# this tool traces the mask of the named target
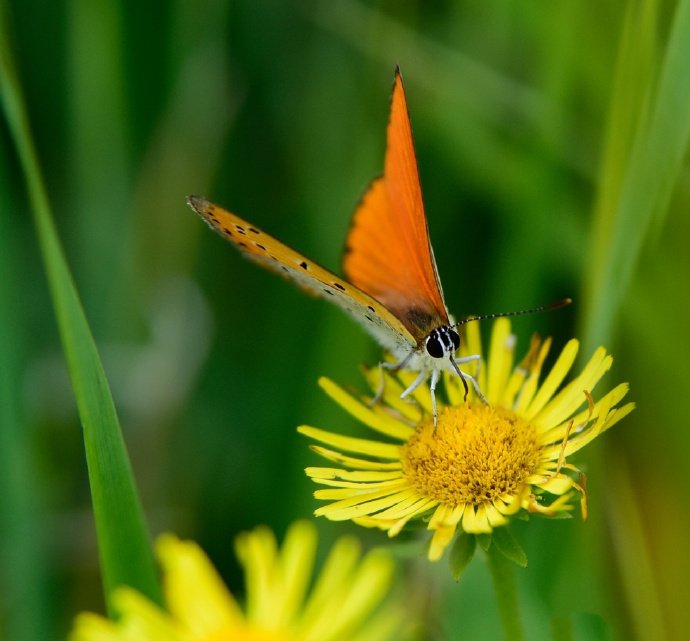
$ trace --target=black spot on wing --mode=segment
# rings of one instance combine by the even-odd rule
[[[336,282],[335,284],[334,282],[334,286],[339,289],[339,290],[343,292],[346,291],[344,286],[339,283]]]
[[[249,227],[249,231],[255,234],[260,234],[260,231],[252,227]]]
[[[329,289],[324,287],[323,290],[326,294],[333,296],[335,295],[334,292]]]
[[[266,251],[266,247],[258,243],[255,243],[256,247],[261,250]]]
[[[370,305],[369,304],[368,308],[372,313],[376,313],[374,308]]]
[[[300,264],[300,267],[305,270],[309,269],[308,268],[308,264],[304,261],[303,260]]]
[[[235,227],[238,233],[243,234],[241,235],[246,235],[246,231],[245,230],[241,225],[237,224],[236,223]]]

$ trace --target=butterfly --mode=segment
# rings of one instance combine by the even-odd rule
[[[463,364],[479,360],[479,355],[455,356],[461,343],[456,324],[451,324],[429,238],[406,99],[400,70],[396,69],[391,101],[383,175],[373,181],[357,206],[347,238],[343,262],[344,278],[339,277],[236,215],[198,196],[189,196],[188,203],[212,228],[234,245],[247,257],[293,281],[307,292],[330,300],[359,322],[394,358],[395,362],[381,364],[390,369],[408,369],[419,374],[400,396],[405,398],[429,379],[434,421],[437,417],[435,390],[442,372],[447,371],[461,377],[467,398],[469,380],[480,399],[486,401],[475,378],[459,368]],[[491,315],[464,319],[460,323],[498,316]]]

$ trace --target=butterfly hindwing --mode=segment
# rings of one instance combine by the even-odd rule
[[[415,340],[403,324],[382,304],[360,289],[312,261],[236,215],[198,196],[190,196],[188,201],[190,205],[211,227],[235,246],[248,258],[294,282],[308,293],[328,299],[341,308],[361,324],[387,349],[395,353],[404,353],[415,347]]]

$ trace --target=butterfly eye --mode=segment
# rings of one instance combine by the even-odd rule
[[[434,358],[442,358],[445,354],[445,348],[442,336],[441,335],[438,330],[433,330],[426,339],[426,350],[429,355]]]
[[[441,327],[434,330],[428,335],[425,346],[428,354],[434,358],[441,358],[456,351],[459,347],[460,343],[459,335],[454,330],[447,327]]]
[[[446,353],[446,342],[445,340],[447,337],[443,335],[439,329],[435,329],[427,336],[426,343],[426,352],[433,358],[443,358]]]
[[[449,335],[453,345],[453,351],[457,351],[459,349],[460,345],[460,338],[457,332],[452,329],[449,329],[448,332]]]

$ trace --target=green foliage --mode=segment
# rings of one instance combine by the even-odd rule
[[[5,616],[3,629],[8,638],[20,641],[48,637],[47,573],[45,542],[40,532],[40,521],[36,516],[41,507],[43,490],[37,481],[30,435],[21,407],[21,360],[26,348],[27,336],[20,320],[24,308],[14,278],[0,277],[0,489],[0,538],[2,545],[0,566],[13,578],[12,585],[16,606]],[[13,218],[0,215],[0,274],[9,275],[16,262],[15,248],[18,229]],[[7,167],[0,157],[0,183],[8,179]],[[11,205],[3,194],[0,210],[8,211]]]
[[[477,541],[476,536],[464,532],[460,532],[453,543],[449,553],[449,559],[452,577],[457,582],[467,566],[474,557]]]
[[[492,533],[492,542],[499,552],[505,556],[510,561],[523,568],[527,567],[528,562],[526,554],[507,526],[498,528]]]
[[[662,60],[657,79],[654,39],[656,27],[655,2],[630,4],[619,54],[616,89],[611,102],[610,129],[606,147],[607,161],[602,166],[600,201],[598,209],[599,226],[586,281],[589,291],[584,329],[589,348],[610,340],[616,315],[626,294],[644,242],[654,222],[658,228],[668,212],[668,203],[681,170],[690,137],[690,84],[678,81],[685,72],[690,55],[690,2],[680,1],[675,11],[667,45],[660,54]]]
[[[36,230],[59,330],[82,425],[104,582],[106,596],[118,585],[129,585],[158,601],[159,590],[137,493],[110,391],[95,344],[58,239],[30,133],[21,91],[13,66],[5,25],[0,23],[0,81],[2,88],[2,102],[12,138],[16,146],[28,188]]]
[[[522,619],[520,613],[519,595],[517,590],[516,581],[514,574],[513,559],[508,557],[497,545],[491,545],[486,554],[499,608],[505,641],[519,641],[525,638]]]

